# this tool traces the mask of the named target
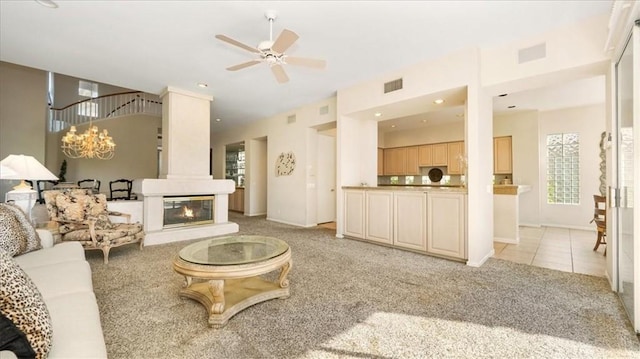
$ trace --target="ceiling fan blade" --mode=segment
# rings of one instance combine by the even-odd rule
[[[280,34],[273,44],[271,50],[278,53],[282,53],[287,50],[290,46],[294,44],[299,37],[297,34],[292,31],[285,29]]]
[[[258,64],[262,61],[259,60],[254,60],[247,62],[243,63],[227,68],[228,71],[235,71],[251,66]]]
[[[218,35],[214,36],[220,40],[228,43],[254,53],[259,53],[261,52],[257,49],[239,42],[224,35]]]
[[[324,60],[314,59],[295,57],[286,56],[285,59],[286,63],[292,65],[303,66],[315,68],[322,69],[326,67],[326,61]]]
[[[274,65],[270,67],[276,79],[279,83],[285,83],[289,81],[289,79],[281,65]]]

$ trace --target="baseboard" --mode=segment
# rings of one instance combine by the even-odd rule
[[[508,238],[498,237],[494,237],[494,242],[497,242],[511,244],[519,244],[520,240],[519,236],[515,238]]]
[[[489,253],[479,261],[475,262],[471,261],[467,261],[467,266],[475,267],[479,267],[481,266],[490,258],[495,254],[495,250],[493,249],[491,249]]]
[[[576,226],[568,225],[556,224],[552,224],[542,223],[541,226],[544,227],[553,227],[558,228],[571,229],[589,231],[596,232],[596,230],[595,225],[589,226]]]
[[[307,228],[316,227],[316,224],[307,225],[303,225],[298,223],[294,223],[277,219],[275,219],[267,217],[267,220],[275,222],[289,225],[298,227]]]
[[[519,225],[520,226],[536,228],[541,228],[542,226],[538,223],[536,224],[532,223],[520,222]]]

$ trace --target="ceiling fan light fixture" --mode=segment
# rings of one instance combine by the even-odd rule
[[[260,58],[226,68],[230,71],[235,71],[249,67],[263,62],[269,65],[274,76],[279,83],[287,83],[289,79],[284,70],[283,65],[305,66],[310,68],[323,69],[327,66],[324,60],[311,59],[298,57],[289,57],[284,53],[298,40],[299,36],[294,32],[285,28],[274,41],[273,36],[273,22],[276,17],[275,11],[270,10],[265,12],[265,16],[269,22],[269,40],[260,42],[256,48],[252,47],[224,35],[220,34],[215,35],[216,38],[227,43],[259,55]]]

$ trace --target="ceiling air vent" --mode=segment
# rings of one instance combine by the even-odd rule
[[[291,115],[287,117],[287,124],[291,124],[296,122],[296,115],[294,114],[295,115]]]
[[[324,115],[328,114],[329,110],[328,105],[326,105],[319,108],[319,115]]]
[[[520,64],[544,58],[546,57],[546,43],[542,43],[537,45],[526,48],[520,49],[518,52],[518,63]]]
[[[384,84],[384,93],[387,93],[402,89],[403,87],[403,79],[401,78],[396,80],[390,81]]]

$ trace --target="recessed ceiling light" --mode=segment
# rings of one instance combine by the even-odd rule
[[[423,123],[426,123],[427,121],[428,120],[424,119],[420,121]]]
[[[51,8],[58,8],[58,6],[54,1],[50,0],[35,0],[37,3],[43,6]]]
[[[396,127],[395,123],[394,125],[391,125],[391,128],[395,128]]]
[[[201,83],[196,84],[200,87],[203,88],[207,88],[208,86],[208,84],[200,82]]]
[[[383,115],[381,114],[383,113],[377,112],[373,115],[376,117],[379,117]]]
[[[508,106],[509,109],[515,108],[517,106],[513,105]]]
[[[441,104],[445,102],[445,100],[443,99],[438,99],[434,100],[434,103],[437,104]]]
[[[499,97],[504,97],[508,95],[509,94],[503,93],[505,94],[500,94]]]
[[[217,122],[221,122],[221,119],[220,118],[216,118],[215,121]]]

